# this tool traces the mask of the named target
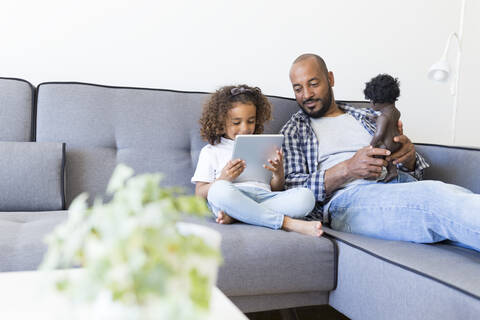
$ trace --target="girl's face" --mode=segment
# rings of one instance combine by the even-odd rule
[[[253,134],[255,130],[256,116],[256,106],[251,103],[245,103],[237,102],[232,105],[232,108],[228,111],[226,119],[225,130],[225,137],[229,139],[234,140],[236,135],[241,134]]]

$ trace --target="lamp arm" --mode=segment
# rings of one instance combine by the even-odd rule
[[[442,57],[446,58],[447,56],[451,41],[452,38],[455,38],[456,40],[457,47],[460,52],[461,50],[461,46],[460,39],[457,33],[455,32],[454,32],[450,34],[448,39],[447,42],[446,46],[443,53]]]
[[[455,131],[457,109],[458,105],[458,94],[460,74],[462,50],[463,28],[465,12],[466,0],[462,0],[461,6],[461,10],[458,33],[454,32],[449,35],[442,57],[438,62],[432,65],[428,74],[430,79],[440,81],[446,81],[448,77],[449,69],[447,56],[448,56],[449,49],[452,38],[456,38],[457,50],[455,72],[454,78],[451,83],[450,92],[453,97],[453,105],[451,126],[452,138],[452,144],[455,145],[455,139],[456,129]]]
[[[452,115],[452,144],[455,145],[456,137],[456,117],[458,105],[458,90],[460,75],[461,58],[462,52],[461,48],[462,46],[461,44],[463,36],[464,19],[465,13],[466,0],[462,0],[459,27],[459,32],[458,36],[455,32],[455,36],[457,40],[458,48],[457,58],[456,65],[456,70],[455,81],[452,85],[451,89],[451,93],[454,97]]]

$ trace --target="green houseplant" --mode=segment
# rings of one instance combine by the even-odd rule
[[[146,174],[133,176],[133,170],[125,165],[117,165],[106,191],[113,196],[111,201],[104,203],[98,198],[90,208],[87,204],[88,194],[81,194],[71,204],[67,221],[56,228],[47,238],[48,249],[40,269],[48,270],[81,266],[83,270],[72,277],[72,271],[56,279],[56,289],[68,294],[72,301],[90,305],[90,310],[94,310],[95,306],[102,305],[101,312],[117,312],[125,318],[174,318],[179,319],[196,318],[208,312],[211,291],[216,279],[217,269],[221,259],[219,248],[220,236],[216,231],[200,226],[180,222],[183,213],[204,216],[208,211],[204,200],[193,196],[181,195],[178,189],[160,187],[161,174]]]

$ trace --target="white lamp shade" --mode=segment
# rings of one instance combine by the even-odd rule
[[[446,57],[442,57],[440,60],[432,65],[428,73],[428,78],[432,80],[444,82],[446,82],[448,79],[450,71],[450,68],[447,60]]]

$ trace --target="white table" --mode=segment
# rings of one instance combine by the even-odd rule
[[[46,279],[51,278],[56,272],[31,271],[27,272],[8,272],[0,273],[0,319],[46,319],[50,320],[57,319],[75,319],[71,313],[71,306],[63,296],[57,294],[48,288]],[[213,291],[211,303],[211,310],[208,320],[218,320],[222,319],[241,320],[248,320],[246,316],[219,290],[216,286]]]

